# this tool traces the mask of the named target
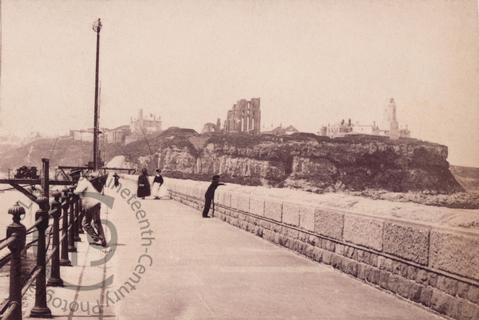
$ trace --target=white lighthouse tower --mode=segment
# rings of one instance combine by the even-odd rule
[[[395,140],[399,138],[400,137],[400,133],[399,126],[396,115],[396,105],[394,99],[395,98],[391,98],[388,105],[386,109],[386,118],[389,124],[389,135],[390,139],[394,139]]]

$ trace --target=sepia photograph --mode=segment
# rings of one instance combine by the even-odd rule
[[[44,319],[199,320],[479,320],[479,0],[0,0],[0,320]]]

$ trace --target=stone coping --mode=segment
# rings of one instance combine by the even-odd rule
[[[276,199],[286,202],[290,202],[298,205],[316,207],[320,207],[335,211],[346,213],[399,221],[403,221],[453,230],[468,233],[472,235],[479,235],[479,209],[459,209],[429,206],[414,203],[404,202],[396,202],[385,200],[375,200],[363,197],[338,193],[316,194],[304,191],[278,188],[256,187],[233,184],[228,184],[217,189],[217,194],[221,194],[225,192],[232,192],[257,198]],[[198,187],[206,190],[209,182],[189,180],[166,178],[166,183],[184,183],[192,187]]]

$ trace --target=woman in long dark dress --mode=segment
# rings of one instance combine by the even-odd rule
[[[137,197],[144,199],[146,197],[151,195],[150,184],[148,178],[147,168],[144,168],[141,175],[139,176],[138,180]]]

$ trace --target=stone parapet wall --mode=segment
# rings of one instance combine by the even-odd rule
[[[314,260],[331,266],[376,287],[383,289],[454,319],[479,319],[479,234],[475,231],[458,228],[447,228],[433,224],[428,224],[402,219],[386,218],[294,202],[287,199],[246,194],[238,188],[217,189],[215,197],[215,217],[272,242],[295,251]],[[207,183],[184,180],[168,179],[168,187],[173,199],[198,210],[202,210]]]

